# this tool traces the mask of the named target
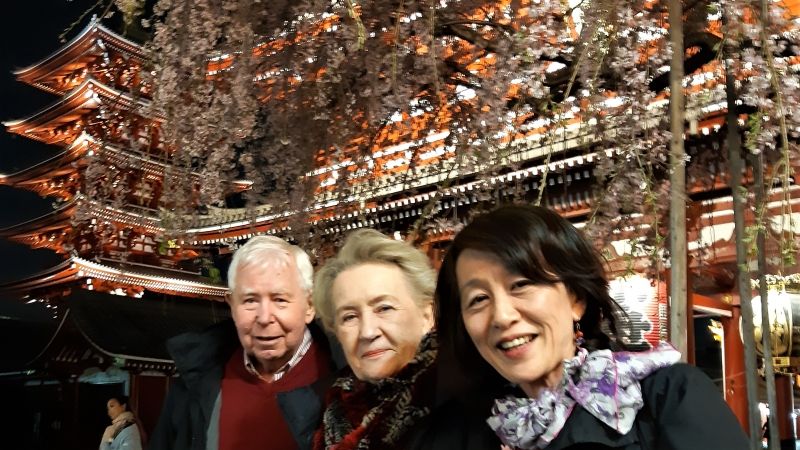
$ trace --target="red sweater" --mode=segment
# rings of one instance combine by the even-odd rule
[[[272,383],[265,382],[247,371],[243,363],[243,350],[240,346],[233,354],[226,365],[221,387],[221,406],[219,426],[219,450],[296,450],[298,446],[283,417],[277,401],[277,394],[310,385],[329,371],[324,358],[318,350],[314,341],[310,348],[297,365],[293,367],[279,380]]]

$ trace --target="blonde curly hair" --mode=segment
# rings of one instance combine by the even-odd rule
[[[332,332],[334,321],[334,304],[331,295],[332,287],[337,277],[347,269],[363,264],[372,263],[393,265],[399,268],[405,276],[417,304],[421,307],[432,304],[436,285],[436,275],[429,259],[422,251],[405,242],[393,239],[373,229],[360,229],[349,234],[343,246],[339,251],[335,258],[328,260],[315,276],[313,298],[313,302],[316,312],[326,329]]]

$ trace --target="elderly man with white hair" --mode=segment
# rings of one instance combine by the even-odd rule
[[[276,237],[259,236],[251,239],[235,253],[228,272],[229,294],[227,298],[233,320],[220,323],[201,333],[187,333],[169,340],[167,345],[180,375],[171,388],[149,446],[150,450],[183,449],[199,450],[296,449],[310,448],[313,434],[320,421],[324,380],[336,370],[325,336],[313,323],[315,313],[311,301],[313,268],[307,255],[303,250]]]

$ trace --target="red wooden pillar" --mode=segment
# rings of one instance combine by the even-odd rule
[[[793,387],[792,389],[793,380],[791,376],[784,374],[775,374],[776,401],[776,415],[778,426],[778,434],[783,449],[787,442],[794,448],[795,435],[794,420],[792,413],[794,409],[793,400]]]
[[[136,413],[147,436],[151,435],[157,423],[168,389],[168,385],[170,377],[157,375],[145,375],[139,374],[132,376],[132,381],[131,398],[133,398],[135,385],[136,405]]]
[[[140,392],[140,387],[138,381],[138,376],[134,373],[129,373],[129,391],[128,395],[130,404],[128,406],[129,410],[133,412],[137,417],[139,416],[138,409],[139,398]]]
[[[687,291],[686,319],[687,335],[687,364],[696,365],[695,337],[694,322],[694,297],[692,283],[693,274],[691,270],[688,270],[686,283]],[[687,261],[691,261],[691,255],[687,255]]]
[[[732,317],[721,317],[724,336],[723,348],[724,362],[725,400],[739,421],[745,432],[749,432],[747,393],[745,381],[744,352],[739,326],[740,318],[740,309],[738,305],[732,308]]]

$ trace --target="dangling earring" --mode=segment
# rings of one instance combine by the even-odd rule
[[[574,324],[575,341],[576,347],[581,347],[584,343],[585,341],[583,336],[583,332],[581,330],[579,321],[575,321]]]

